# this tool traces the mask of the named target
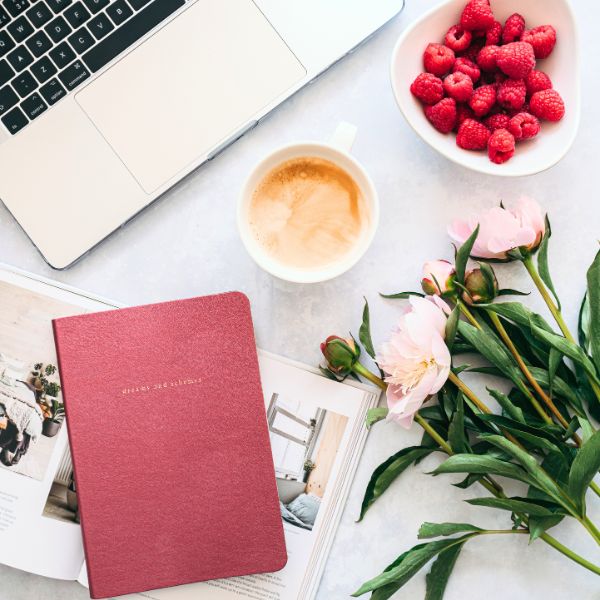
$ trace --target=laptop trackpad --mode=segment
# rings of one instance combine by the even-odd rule
[[[137,179],[147,193],[152,193],[252,120],[253,116],[306,75],[306,71],[251,0],[199,0],[185,12],[116,64],[76,96],[77,101]]]

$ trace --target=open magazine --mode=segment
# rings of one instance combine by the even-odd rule
[[[76,580],[86,586],[87,581],[78,512],[77,493],[71,461],[51,324],[53,318],[115,308],[116,304],[52,282],[0,265],[0,563],[47,577]],[[258,352],[283,525],[289,559],[285,569],[276,573],[212,581],[133,595],[128,598],[159,600],[310,600],[315,594],[366,438],[364,423],[367,410],[377,405],[379,390],[354,382],[343,385],[328,380],[309,367],[263,352]],[[90,389],[90,410],[102,412],[102,403]]]

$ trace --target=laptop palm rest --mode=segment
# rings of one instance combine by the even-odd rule
[[[142,187],[149,194],[157,190],[184,169],[208,154],[243,127],[258,113],[306,75],[304,68],[251,0],[199,0],[186,11],[113,66],[76,96],[76,100]]]

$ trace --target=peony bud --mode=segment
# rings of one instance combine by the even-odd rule
[[[465,278],[465,286],[468,292],[463,294],[463,300],[469,304],[483,304],[492,302],[498,295],[499,288],[497,280],[493,271],[487,264],[484,269],[478,268],[468,272]]]
[[[454,266],[449,262],[445,260],[438,260],[425,263],[423,270],[423,277],[421,282],[421,286],[424,292],[428,295],[437,295],[445,297],[454,295],[456,289],[454,280],[456,273]]]
[[[344,377],[351,373],[355,364],[359,359],[361,351],[352,338],[346,339],[333,335],[327,338],[321,345],[321,351],[327,362],[328,369],[339,376]]]

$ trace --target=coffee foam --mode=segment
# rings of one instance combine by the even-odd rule
[[[263,178],[254,191],[250,205],[249,216],[251,229],[256,240],[272,258],[289,267],[303,269],[317,269],[330,266],[346,258],[364,234],[369,224],[369,214],[360,187],[346,171],[331,161],[316,157],[299,157],[287,161],[274,168]]]

